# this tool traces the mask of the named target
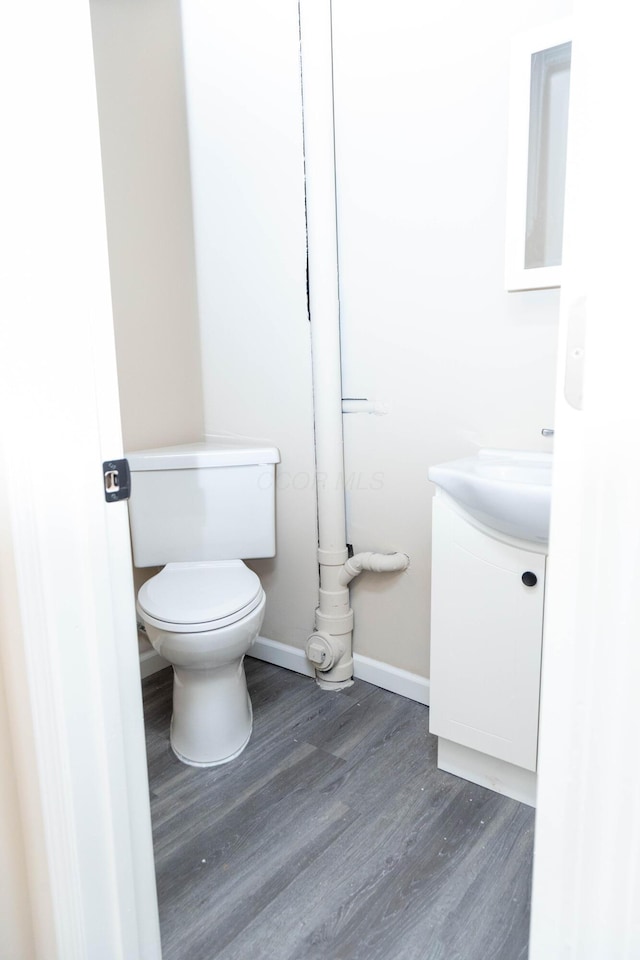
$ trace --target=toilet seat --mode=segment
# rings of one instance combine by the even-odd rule
[[[138,595],[138,609],[146,621],[161,629],[174,633],[191,633],[211,631],[233,624],[247,616],[259,606],[264,595],[259,578],[240,560],[166,564],[162,571],[143,584]]]

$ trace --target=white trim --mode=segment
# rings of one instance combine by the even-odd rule
[[[429,680],[418,675],[356,653],[354,657],[354,676],[377,686],[425,705],[429,704]],[[259,637],[248,655],[257,659],[274,664],[307,676],[314,677],[315,671],[306,656],[304,650],[263,637]]]
[[[629,960],[640,957],[640,766],[638,762],[638,691],[640,684],[640,558],[639,549],[640,400],[637,266],[640,255],[640,239],[636,228],[640,217],[640,142],[633,122],[640,79],[636,33],[628,0],[614,0],[605,8],[592,0],[578,0],[575,9],[566,193],[566,220],[555,419],[555,443],[548,589],[545,618],[530,949],[529,960]],[[570,318],[580,311],[587,317],[583,351],[584,387],[580,409],[566,402],[564,351],[569,348]]]
[[[36,955],[61,960],[80,960],[101,956],[157,960],[161,957],[140,687],[136,676],[135,615],[126,503],[105,504],[101,462],[122,455],[89,4],[76,0],[59,6],[42,0],[29,0],[0,9],[0,90],[4,135],[19,148],[5,152],[0,187],[2,261],[6,271],[0,291],[0,376],[1,541],[0,592],[14,630],[0,622],[0,652],[7,675],[6,691],[29,878]]]
[[[438,768],[535,808],[537,778],[536,773],[439,736],[438,741]]]
[[[270,663],[274,664],[310,677],[315,677],[315,671],[306,656],[304,650],[263,637],[259,636],[250,651],[249,656]]]
[[[153,649],[143,651],[139,653],[140,674],[142,680],[154,674],[161,671],[171,665]]]
[[[427,678],[356,653],[354,657],[354,676],[377,686],[425,705],[429,705],[430,682]]]

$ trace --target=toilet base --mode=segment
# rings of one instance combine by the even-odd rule
[[[210,669],[195,670],[174,666],[173,713],[171,722],[170,741],[173,752],[181,762],[192,766],[205,767],[220,765],[235,759],[246,747],[251,736],[253,721],[252,707],[247,688],[243,662],[244,657],[237,661]]]
[[[170,731],[170,745],[175,756],[183,763],[194,767],[205,768],[222,765],[234,760],[244,751],[250,740],[252,732],[252,722],[247,737],[247,738],[237,751],[222,759],[210,761],[198,761],[190,759],[180,753],[176,747],[173,740],[173,717],[172,715]]]

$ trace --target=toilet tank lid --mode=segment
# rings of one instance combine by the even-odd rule
[[[269,464],[280,463],[280,455],[278,449],[264,441],[234,436],[210,436],[200,442],[129,452],[125,454],[132,472],[144,471]]]

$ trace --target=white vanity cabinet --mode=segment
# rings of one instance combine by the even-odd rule
[[[433,522],[430,731],[439,738],[438,766],[528,803],[534,804],[546,557],[544,545],[532,545],[492,531],[468,517],[439,489],[433,503]]]

